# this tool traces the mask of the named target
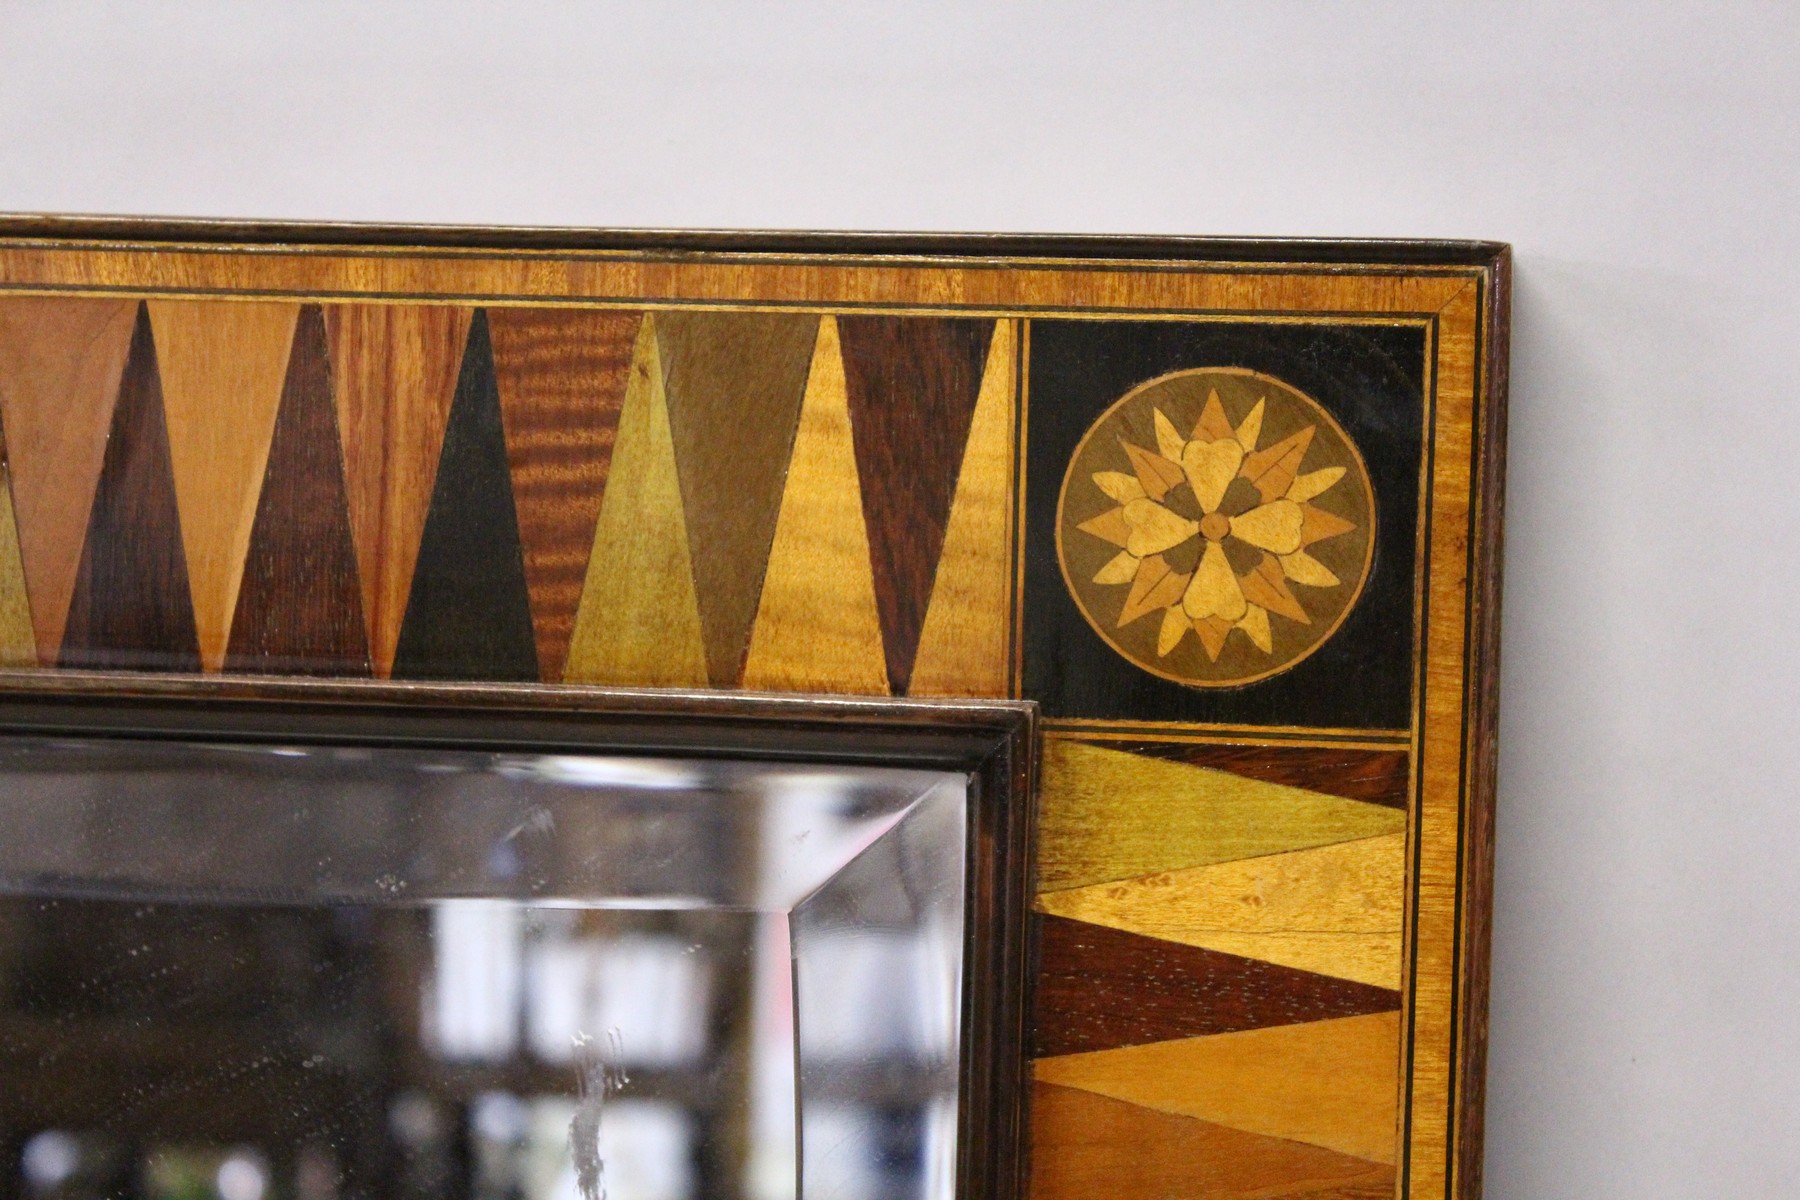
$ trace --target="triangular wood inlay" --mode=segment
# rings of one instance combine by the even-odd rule
[[[640,312],[559,308],[489,309],[488,314],[497,381],[542,678],[553,681],[562,677],[612,456],[636,338],[643,319]]]
[[[198,671],[200,658],[175,493],[151,324],[146,311],[140,306],[120,386],[60,652],[59,666],[120,670]]]
[[[1400,809],[1408,808],[1410,775],[1407,751],[1320,747],[1254,746],[1146,741],[1140,742],[1106,741],[1107,748],[1190,765],[1227,771],[1242,776]]]
[[[59,654],[120,383],[139,308],[137,301],[53,296],[0,299],[0,411],[7,429],[10,485],[40,664],[53,666]]]
[[[332,395],[324,318],[317,304],[300,309],[231,629],[226,670],[286,674],[367,675],[371,670],[343,473],[336,410]]]
[[[731,688],[740,682],[769,557],[818,324],[817,316],[776,313],[671,311],[657,314],[656,326],[711,685]]]
[[[907,692],[994,327],[992,320],[885,316],[847,316],[839,318],[845,375],[886,656],[887,674],[896,693]]]
[[[30,667],[38,665],[35,636],[20,552],[4,442],[3,427],[0,427],[0,667]]]
[[[889,693],[865,526],[835,317],[826,317],[818,323],[817,343],[743,678],[743,686],[757,690],[838,692],[880,695]]]
[[[1083,1090],[1037,1081],[1032,1089],[1032,1200],[1149,1200],[1394,1200],[1396,1175],[1392,1167],[1298,1142],[1251,1133],[1191,1117],[1159,1111]]]
[[[174,479],[203,664],[207,670],[219,670],[224,658],[293,339],[299,305],[279,302],[155,300],[146,303],[155,336]]]
[[[538,661],[486,315],[479,310],[472,320],[412,582],[393,666],[394,678],[537,681]]]
[[[1182,1038],[1396,1010],[1401,1004],[1400,992],[1320,975],[1063,918],[1035,914],[1040,946],[1034,1054],[1039,1057],[1087,1052]]]
[[[428,509],[433,497],[442,445],[473,310],[465,306],[376,303],[327,305],[325,312],[353,538],[356,543],[373,667],[378,678],[389,676]]]
[[[1011,616],[1013,477],[1017,321],[998,321],[960,469],[960,474],[908,688],[914,696],[998,697],[1008,694]]]
[[[1393,833],[1406,828],[1405,814],[1389,808],[1233,774],[1124,752],[1055,735],[1045,739],[1038,868],[1040,889],[1047,891],[1138,878],[1156,873]]]

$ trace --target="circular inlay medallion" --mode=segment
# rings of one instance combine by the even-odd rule
[[[1350,437],[1316,401],[1277,378],[1236,367],[1179,371],[1139,385],[1113,404],[1087,431],[1071,459],[1058,500],[1057,547],[1064,579],[1084,618],[1113,649],[1151,674],[1197,687],[1235,686],[1264,678],[1294,666],[1330,638],[1355,604],[1369,573],[1373,557],[1375,501],[1365,464]]]

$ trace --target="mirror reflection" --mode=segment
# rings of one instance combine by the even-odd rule
[[[968,782],[932,772],[551,754],[12,738],[0,745],[0,1197],[178,1200],[334,1200],[464,1197],[500,1200],[773,1200],[833,1196],[939,1200],[955,1193]]]

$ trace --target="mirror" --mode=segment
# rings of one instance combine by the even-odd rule
[[[158,1200],[515,1200],[792,1200],[803,1195],[938,1200],[964,1195],[997,1116],[992,1081],[1019,1070],[1014,1039],[979,1018],[993,1008],[993,972],[970,961],[999,910],[981,773],[939,765],[624,753],[592,747],[460,747],[309,739],[77,736],[16,731],[0,738],[0,1143],[9,1194],[41,1200],[124,1196]]]

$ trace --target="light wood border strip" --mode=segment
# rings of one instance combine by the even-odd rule
[[[283,255],[205,253],[176,248],[117,248],[0,242],[0,287],[199,296],[218,294],[344,299],[582,302],[755,302],[816,308],[903,305],[1027,312],[1064,309],[1123,311],[1160,310],[1309,314],[1370,313],[1416,316],[1435,312],[1470,282],[1470,273],[1391,275],[1280,272],[1162,271],[1147,267],[1113,270],[1022,266],[1010,271],[927,264],[854,265],[823,259],[814,263],[629,262],[546,257],[521,259],[469,255],[423,258],[351,256],[322,249]]]
[[[1491,621],[1491,613],[1475,611],[1470,564],[1483,441],[1477,438],[1481,404],[1484,302],[1491,280],[1469,284],[1439,312],[1436,370],[1436,411],[1429,437],[1432,467],[1428,508],[1423,677],[1415,775],[1417,799],[1409,892],[1412,897],[1403,1058],[1401,1195],[1411,1198],[1468,1195],[1459,1188],[1459,1113],[1467,1079],[1459,1043],[1462,989],[1461,937],[1466,885],[1464,820],[1469,810],[1491,802],[1470,779],[1468,690],[1475,664],[1470,642],[1475,622]]]

